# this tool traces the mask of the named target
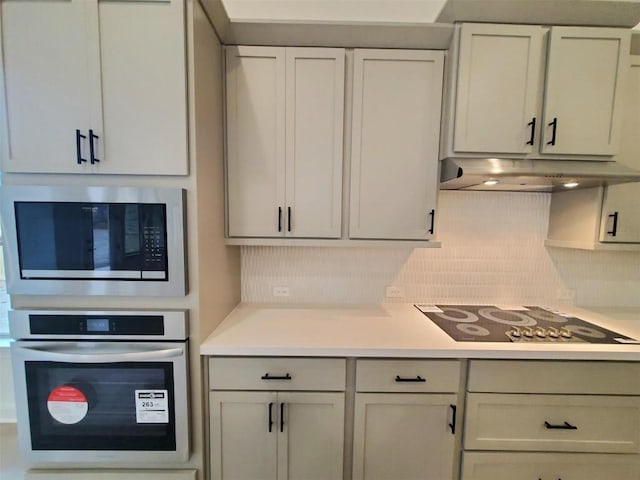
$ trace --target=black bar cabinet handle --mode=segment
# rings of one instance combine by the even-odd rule
[[[278,207],[278,232],[281,232],[282,230],[282,207]]]
[[[403,378],[398,375],[394,378],[396,382],[415,383],[422,383],[426,382],[426,379],[425,379],[420,376],[419,375],[414,378]]]
[[[452,411],[452,423],[449,424],[450,429],[452,434],[455,434],[457,417],[457,406],[450,403],[450,407]]]
[[[99,160],[95,155],[95,150],[94,139],[99,139],[99,136],[95,135],[93,130],[91,128],[89,131],[89,137],[90,143],[89,141],[90,151],[90,163],[93,164],[100,162],[100,158]]]
[[[82,162],[88,161],[84,158],[82,158],[82,150],[81,139],[86,139],[86,136],[81,134],[81,131],[78,129],[76,129],[76,138],[77,160],[77,164],[82,164]]]
[[[613,230],[607,231],[607,234],[613,236],[614,238],[617,234],[618,218],[619,211],[615,211],[614,213],[608,215],[609,218],[613,218],[613,222],[612,229]]]
[[[435,209],[432,209],[429,213],[430,217],[430,227],[428,231],[431,234],[435,233],[434,232],[435,211]]]
[[[289,205],[287,208],[287,228],[288,232],[291,232],[291,208]]]
[[[534,143],[535,135],[536,121],[536,117],[531,118],[533,119],[526,125],[531,127],[530,135],[530,139],[525,143],[528,145],[533,145]]]
[[[272,410],[273,406],[273,402],[270,402],[268,406],[268,432],[270,433],[272,432],[273,420]]]
[[[547,421],[544,422],[546,428],[549,429],[555,429],[572,430],[576,430],[579,428],[576,426],[572,425],[568,422],[565,421],[562,425],[552,424],[551,424]]]
[[[280,431],[281,433],[284,432],[284,410],[285,404],[284,402],[280,404]]]
[[[288,373],[286,375],[282,376],[272,376],[268,373],[264,373],[266,374],[261,377],[262,380],[292,380],[292,376]]]
[[[546,144],[549,145],[555,145],[556,140],[557,124],[557,118],[554,118],[552,122],[547,125],[552,127],[552,136],[551,140]]]

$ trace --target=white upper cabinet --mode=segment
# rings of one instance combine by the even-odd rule
[[[439,51],[356,50],[354,57],[353,114],[352,125],[351,158],[350,222],[349,237],[359,239],[427,240],[433,237],[438,186],[438,143],[440,127],[444,53]]]
[[[457,59],[450,72],[452,82],[448,107],[450,114],[443,146],[443,157],[459,154],[511,154],[518,158],[564,157],[568,155],[608,160],[619,150],[623,97],[623,88],[629,52],[630,32],[626,29],[571,27],[544,27],[520,25],[463,24],[459,30],[454,49]]]
[[[630,34],[628,30],[599,28],[553,27],[550,32],[544,106],[544,132],[540,152],[554,154],[610,155],[617,153],[620,141],[621,114],[623,103],[623,82],[627,72],[630,47]]]
[[[10,172],[160,174],[187,174],[187,136],[184,7],[184,0],[163,0],[139,2],[99,2],[95,0],[25,1],[10,0],[1,2],[5,114],[8,134],[3,151],[3,170]]]
[[[262,47],[226,47],[228,230],[229,237],[266,237],[339,238],[341,233],[344,84],[345,49]]]
[[[460,33],[460,47],[454,133],[454,149],[459,152],[531,153],[534,147],[536,120],[539,102],[538,82],[540,73],[544,30],[538,26],[491,25],[479,24],[463,24]]]

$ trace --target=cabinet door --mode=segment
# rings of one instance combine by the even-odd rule
[[[388,50],[356,50],[354,57],[353,119],[352,123],[351,162],[350,238],[425,240],[431,238],[439,180],[438,175],[438,149],[442,94],[443,52]]]
[[[79,173],[90,170],[88,163],[78,162],[77,140],[79,140],[83,158],[89,158],[87,139],[75,137],[78,128],[86,138],[88,126],[93,122],[101,128],[99,63],[100,55],[97,29],[88,26],[97,26],[97,3],[83,0],[46,1],[42,0],[26,1],[10,0],[2,2],[2,40],[5,88],[4,96],[8,130],[8,148],[4,148],[4,171],[13,172]]]
[[[269,392],[223,392],[210,392],[211,477],[215,480],[255,479],[266,480],[273,480],[277,478],[276,471],[277,433],[278,429],[277,418],[277,394]]]
[[[144,2],[99,1],[99,21],[104,129],[96,143],[100,161],[93,170],[98,173],[160,174],[184,175],[188,173],[187,138],[185,35],[184,0],[148,0]]]
[[[624,77],[627,73],[629,52],[630,31],[622,29],[567,27],[553,27],[550,34],[545,93],[543,135],[541,146],[541,153],[558,154],[612,155],[619,149]]]
[[[345,58],[344,49],[298,48],[286,48],[286,195],[287,217],[286,235],[293,237],[336,238],[341,235],[342,176],[344,91],[344,68]]]
[[[610,186],[606,188],[604,197],[600,235],[600,241],[604,242],[625,243],[640,243],[640,183],[633,183]],[[627,92],[622,129],[621,150],[617,160],[640,171],[640,138],[638,134],[640,130],[640,56],[633,56],[627,84]]]
[[[543,29],[539,26],[465,24],[461,26],[456,97],[454,134],[454,151],[463,152],[532,153],[537,133],[537,110],[539,102],[539,81],[543,40]]]
[[[344,412],[344,393],[283,393],[278,395],[279,404],[278,445],[278,480],[321,480],[342,478],[343,474]]]
[[[640,456],[634,455],[615,455],[530,453],[485,453],[465,452],[463,456],[462,480],[515,480],[520,479],[561,480],[637,480],[640,476]]]
[[[227,176],[229,237],[276,237],[284,235],[284,217],[286,208],[284,195],[285,145],[285,49],[272,47],[226,47],[227,85]]]
[[[456,403],[457,395],[409,394],[358,394],[355,399],[353,480],[443,480],[452,479],[454,458],[454,436],[451,432],[452,412],[451,405]]]

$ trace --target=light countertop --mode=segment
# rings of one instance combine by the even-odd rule
[[[552,344],[536,343],[480,342],[456,342],[411,304],[350,305],[240,304],[200,346],[200,355],[259,356],[365,357],[450,358],[617,360],[640,361],[640,345],[610,345],[578,343]],[[633,338],[640,339],[640,309],[583,309],[572,307],[564,307],[559,310]]]

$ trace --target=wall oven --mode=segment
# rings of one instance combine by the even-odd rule
[[[144,466],[187,461],[189,454],[188,375],[188,335],[185,311],[25,311],[10,311],[10,332],[15,341],[11,347],[19,444],[29,462],[35,465],[84,464],[111,466],[123,463]]]
[[[2,186],[0,199],[6,248],[7,291],[12,294],[180,296],[186,294],[184,223],[184,190],[174,188],[14,186]]]

